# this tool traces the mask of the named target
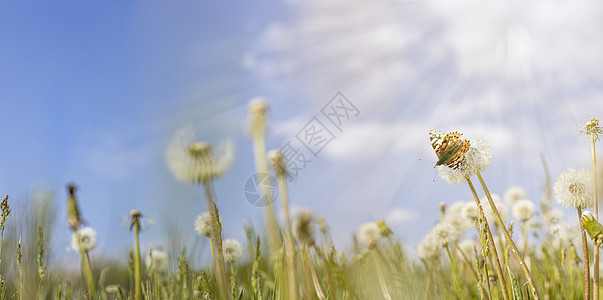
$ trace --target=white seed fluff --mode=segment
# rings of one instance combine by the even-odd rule
[[[536,211],[536,208],[532,201],[525,199],[516,202],[512,207],[512,211],[515,218],[523,222],[525,222],[531,219],[534,215]]]
[[[381,236],[380,231],[378,225],[374,222],[367,222],[362,224],[359,228],[358,233],[358,237],[361,242],[368,246],[369,245],[378,241]]]
[[[522,187],[515,186],[508,189],[507,190],[504,194],[504,200],[508,205],[512,206],[518,201],[523,199],[527,199],[527,195],[525,191]]]
[[[242,256],[243,250],[241,245],[237,240],[233,239],[227,239],[225,240],[224,240],[222,245],[223,249],[224,260],[229,263],[231,263],[235,262]]]
[[[74,231],[71,238],[71,248],[80,253],[80,250],[89,251],[93,250],[96,247],[98,240],[97,232],[93,228],[89,227],[85,227],[77,230],[77,235]],[[79,233],[79,243],[77,237]]]
[[[592,204],[592,178],[590,172],[583,170],[568,169],[560,175],[554,183],[553,190],[558,202],[564,206],[584,209]]]
[[[158,272],[164,271],[167,269],[168,261],[168,256],[166,252],[161,250],[152,250],[146,257],[145,261],[147,269],[151,271],[160,271]]]

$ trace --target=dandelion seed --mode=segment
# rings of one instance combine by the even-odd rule
[[[583,209],[591,205],[592,203],[592,178],[589,171],[583,170],[568,169],[559,176],[555,182],[553,187],[554,193],[559,203],[566,207],[573,207]]]
[[[149,254],[146,256],[145,260],[146,266],[149,271],[156,271],[160,272],[166,270],[168,265],[168,255],[165,251],[159,250],[151,250]]]
[[[197,183],[214,179],[224,174],[229,168],[232,163],[234,156],[234,148],[231,141],[226,141],[217,148],[219,154],[215,154],[212,148],[209,144],[197,141],[193,132],[188,128],[184,128],[177,131],[173,139],[168,146],[166,153],[168,165],[175,177],[182,181]]]
[[[223,241],[223,248],[224,258],[226,262],[232,263],[236,262],[242,255],[243,251],[241,244],[236,240],[234,239],[227,239]]]
[[[525,222],[532,218],[534,216],[536,209],[535,205],[530,200],[524,199],[516,202],[512,207],[512,210],[514,217],[523,222]]]
[[[453,243],[458,239],[459,235],[458,231],[453,226],[448,223],[442,222],[436,224],[428,234],[426,238],[431,240],[433,243],[439,247],[443,247]]]
[[[504,200],[508,205],[512,206],[518,201],[523,199],[527,199],[527,195],[524,189],[520,187],[516,186],[509,188],[504,194]]]
[[[83,227],[72,234],[71,243],[71,248],[79,253],[81,250],[86,251],[91,251],[96,247],[98,239],[97,232],[93,228],[89,227]],[[80,238],[78,243],[78,233]]]

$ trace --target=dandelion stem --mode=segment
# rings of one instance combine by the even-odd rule
[[[494,240],[484,212],[478,196],[472,183],[469,177],[467,177],[466,180],[468,184],[476,202],[481,217],[484,222],[485,230],[486,228],[487,239],[490,246],[493,258],[496,271],[498,276],[500,280],[498,281],[501,288],[502,293],[505,300],[509,299],[508,291],[507,291],[505,278],[501,267],[499,258]],[[493,206],[493,209],[496,213],[497,217],[498,215]]]
[[[284,174],[277,174],[277,179],[279,186],[280,193],[282,201],[285,221],[286,231],[286,267],[288,279],[288,291],[289,299],[294,300],[298,299],[298,290],[296,281],[295,270],[295,253],[293,243],[293,239],[290,218],[289,214],[288,199],[287,186],[286,188],[285,178]]]
[[[491,195],[480,172],[478,170],[476,173],[489,202],[498,223],[503,232],[503,234],[508,243],[511,247],[512,251],[518,260],[521,266],[525,276],[528,281],[535,299],[540,299],[540,297],[531,274],[529,269],[524,260],[522,256],[519,252],[514,242],[509,234],[495,205]]]
[[[134,223],[135,237],[135,248],[134,259],[135,293],[135,300],[142,300],[142,296],[141,273],[141,267],[140,246],[139,241],[140,225],[139,221]]]
[[[203,183],[207,208],[211,216],[211,237],[213,241],[215,260],[214,270],[221,299],[228,299],[228,291],[225,274],[225,270],[222,246],[221,231],[221,227],[218,210],[213,198],[211,183],[209,180],[204,180]]]
[[[583,244],[584,262],[584,296],[586,300],[590,299],[590,283],[589,260],[588,247],[586,235],[584,227],[581,221],[582,214],[582,210],[579,206],[577,209],[579,218],[578,219],[580,224],[582,240]]]
[[[590,136],[591,140],[592,159],[593,173],[592,171],[593,181],[593,207],[595,219],[598,221],[598,198],[597,175],[596,155],[595,144],[595,132],[591,132]],[[598,300],[599,298],[599,263],[599,247],[594,246],[594,274],[593,299]]]

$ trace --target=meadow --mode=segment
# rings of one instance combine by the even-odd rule
[[[474,199],[468,202],[433,203],[434,210],[440,210],[441,218],[416,247],[417,256],[409,254],[400,239],[382,219],[362,224],[350,242],[349,250],[336,249],[327,221],[320,217],[320,212],[302,211],[290,216],[287,186],[289,171],[287,158],[277,149],[268,152],[265,147],[268,107],[261,99],[255,99],[249,105],[251,142],[254,150],[256,173],[273,175],[280,192],[278,198],[268,200],[280,202],[284,219],[279,221],[273,205],[265,205],[266,228],[245,227],[246,241],[223,239],[219,204],[214,200],[221,191],[213,189],[212,181],[227,172],[232,162],[232,146],[227,143],[218,147],[199,141],[190,130],[180,130],[166,150],[167,163],[176,178],[203,187],[207,212],[200,214],[194,222],[195,232],[208,240],[212,258],[210,263],[200,268],[191,263],[190,250],[183,248],[173,253],[162,249],[141,249],[139,239],[144,213],[137,210],[130,211],[129,225],[133,242],[124,264],[90,256],[97,243],[97,233],[85,224],[79,207],[76,184],[67,185],[68,228],[57,226],[56,209],[51,201],[43,197],[28,206],[14,206],[7,194],[0,203],[0,299],[333,299],[598,299],[601,292],[600,278],[599,246],[603,245],[603,227],[598,222],[598,196],[603,194],[603,187],[596,182],[603,174],[603,168],[597,167],[595,143],[602,132],[597,119],[589,120],[578,134],[584,135],[592,152],[592,170],[568,169],[555,180],[549,177],[545,160],[542,165],[547,178],[542,198],[537,202],[528,200],[522,187],[509,187],[503,196],[491,194],[481,171],[488,167],[492,156],[486,139],[477,137],[466,139],[459,133],[429,132],[435,153],[440,177],[470,192]],[[48,246],[52,240],[54,230],[69,230],[73,233],[71,247],[81,255],[76,268],[48,265],[49,257],[55,255]],[[555,203],[575,209],[575,214],[566,218],[563,211],[554,208]],[[261,193],[272,195],[267,189]]]

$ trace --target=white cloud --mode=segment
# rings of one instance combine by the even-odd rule
[[[397,207],[390,210],[384,218],[387,224],[397,225],[405,223],[409,223],[418,220],[419,214],[416,212],[405,209],[403,208]]]

